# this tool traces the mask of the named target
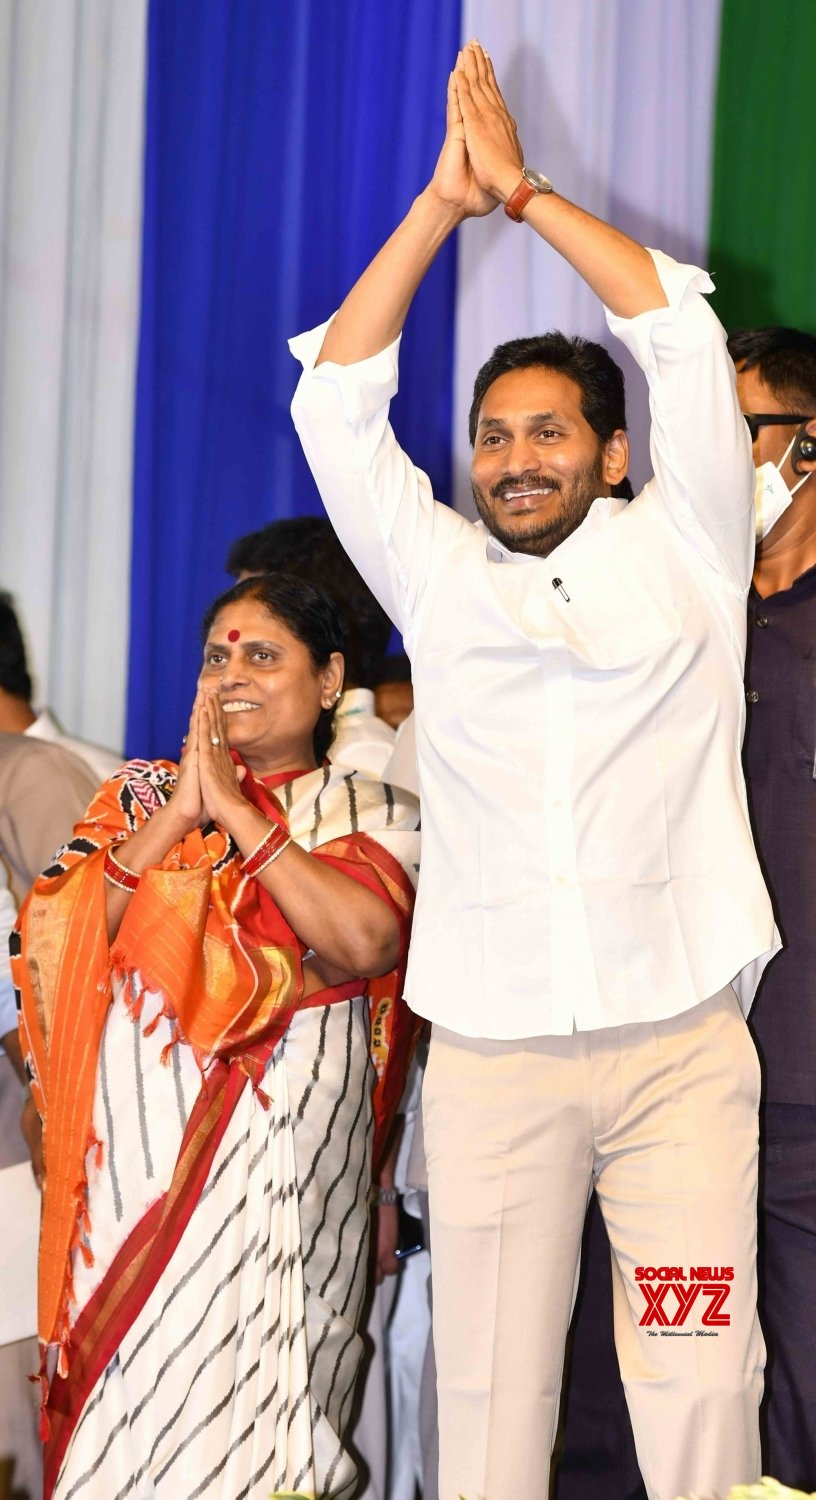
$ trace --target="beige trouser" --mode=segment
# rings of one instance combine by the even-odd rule
[[[590,1188],[594,1182],[611,1240],[616,1344],[644,1480],[651,1500],[674,1500],[678,1495],[725,1496],[731,1484],[754,1481],[760,1474],[758,1418],[765,1350],[756,1314],[756,1218],[759,1064],[746,1026],[730,987],[682,1016],[655,1023],[511,1042],[472,1040],[434,1026],[423,1099],[430,1196],[440,1434],[440,1500],[545,1500],[557,1417],[565,1341],[577,1283],[581,1233]],[[689,1268],[734,1269],[718,1314],[718,1293],[697,1293],[682,1325],[671,1326],[690,1283]],[[659,1279],[637,1279],[636,1269],[676,1268],[680,1297]],[[703,1324],[704,1315],[730,1318],[729,1324]]]

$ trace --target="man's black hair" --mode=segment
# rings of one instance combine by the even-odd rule
[[[515,339],[499,345],[477,374],[469,419],[469,436],[472,447],[475,443],[480,410],[488,389],[500,376],[514,370],[537,366],[555,371],[572,379],[580,389],[582,414],[601,441],[605,442],[618,430],[626,430],[625,388],[622,371],[602,345],[580,337],[569,337],[557,331],[551,331],[546,334]]]
[[[346,635],[341,607],[329,595],[297,576],[276,572],[248,578],[230,588],[215,599],[206,612],[201,627],[202,642],[205,643],[215,619],[225,607],[246,599],[255,599],[273,616],[283,622],[297,639],[307,648],[315,671],[323,669],[334,652],[346,653]],[[331,744],[336,703],[328,709],[322,709],[313,732],[315,759],[321,764]]]
[[[334,600],[342,612],[347,638],[346,660],[348,681],[359,686],[373,689],[379,681],[391,631],[389,619],[339,543],[328,521],[322,517],[305,516],[276,521],[235,541],[229,551],[226,568],[236,578],[241,572],[266,573],[284,572],[306,580]]]
[[[31,679],[28,670],[24,643],[10,593],[0,590],[0,687],[7,693],[30,704],[33,692]]]
[[[799,330],[777,326],[734,331],[728,338],[728,351],[734,363],[744,370],[756,369],[760,377],[785,409],[804,415],[816,414],[816,336]]]

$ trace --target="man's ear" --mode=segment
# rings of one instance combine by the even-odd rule
[[[623,429],[617,429],[604,445],[603,454],[603,473],[605,482],[612,486],[617,485],[627,474],[629,459],[629,450],[627,434]]]

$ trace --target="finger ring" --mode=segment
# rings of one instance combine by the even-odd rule
[[[221,742],[220,738],[216,736],[211,737],[211,744],[215,747],[220,746]]]
[[[187,737],[186,735],[182,737],[182,746],[185,746],[187,742]]]

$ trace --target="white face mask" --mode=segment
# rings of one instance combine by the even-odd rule
[[[795,433],[779,464],[767,461],[757,468],[754,500],[757,542],[765,537],[791,504],[794,495],[811,475],[806,473],[791,490],[782,476],[781,469],[793,448],[796,438]]]

